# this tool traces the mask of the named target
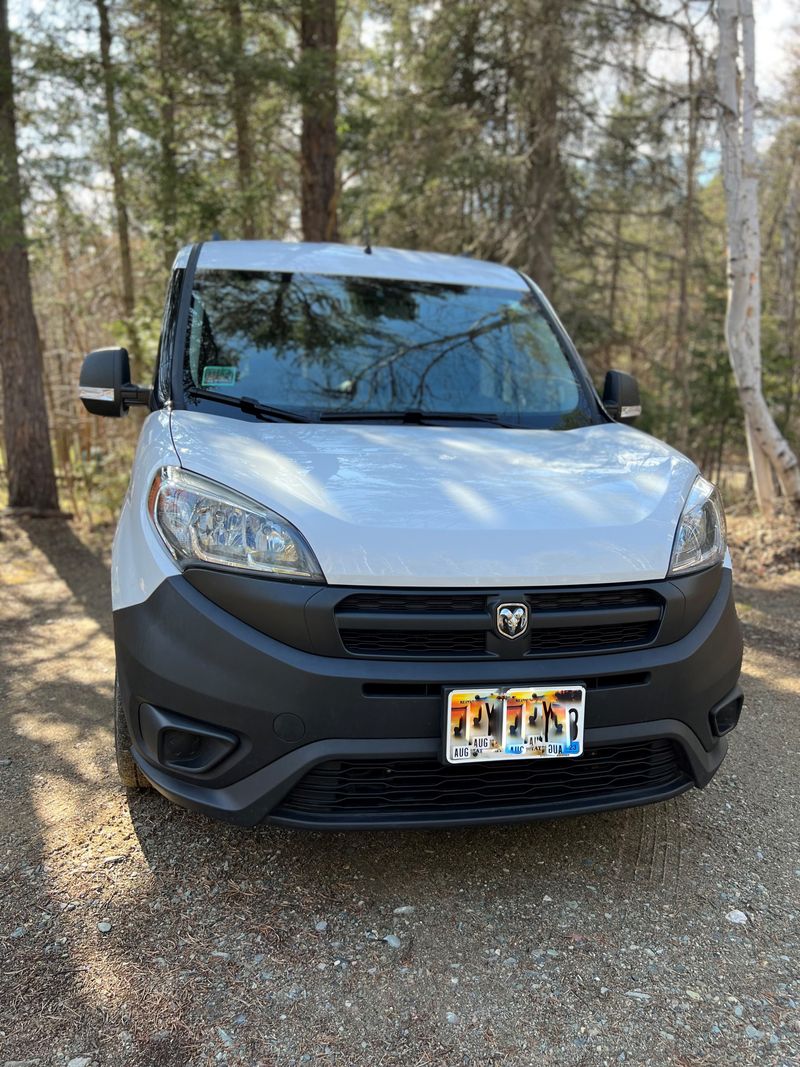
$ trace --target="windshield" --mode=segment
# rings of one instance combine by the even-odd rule
[[[294,411],[308,418],[358,418],[414,412],[418,416],[486,415],[506,425],[567,429],[593,422],[592,404],[545,312],[532,292],[418,282],[327,275],[219,270],[198,271],[194,278],[184,368],[187,405],[205,407],[216,393]],[[192,388],[202,390],[203,397],[191,397]]]

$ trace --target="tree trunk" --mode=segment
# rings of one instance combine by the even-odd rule
[[[170,271],[176,252],[177,183],[178,179],[176,156],[175,103],[175,89],[172,54],[172,38],[174,31],[174,22],[172,8],[173,0],[160,0],[158,17],[160,90],[160,119],[159,140],[160,162],[160,183],[159,198],[161,221],[161,237],[165,268]]]
[[[139,356],[135,319],[135,291],[129,233],[129,222],[126,185],[120,146],[119,119],[115,96],[116,81],[111,55],[112,38],[108,13],[107,0],[95,0],[99,19],[99,33],[101,64],[108,135],[109,168],[112,176],[114,202],[119,249],[124,315],[130,339],[129,346],[134,357]]]
[[[226,0],[229,32],[230,60],[232,75],[230,107],[234,123],[236,143],[237,178],[240,202],[241,237],[252,239],[257,235],[254,215],[254,191],[252,183],[253,157],[253,148],[249,117],[252,95],[245,54],[241,4],[240,0]]]
[[[800,254],[800,146],[798,146],[791,161],[786,197],[781,220],[781,244],[778,263],[778,291],[779,349],[786,368],[786,381],[784,406],[784,424],[788,425],[792,416],[800,372],[796,340],[798,321],[797,294],[798,271]]]
[[[607,313],[608,329],[608,338],[604,346],[604,369],[608,372],[612,367],[613,361],[613,353],[616,342],[616,319],[620,271],[622,263],[622,209],[619,205],[615,211],[613,229],[613,240],[611,254],[611,273],[609,283],[609,289]]]
[[[778,429],[763,396],[761,381],[760,324],[760,238],[757,192],[757,163],[753,130],[756,95],[754,72],[755,52],[752,0],[718,0],[720,42],[717,66],[717,83],[720,111],[719,120],[728,238],[728,296],[725,331],[731,364],[744,411],[753,482],[759,507],[767,513],[772,509],[776,493],[773,472],[786,496],[800,508],[800,469],[797,458]],[[741,60],[741,78],[736,67]],[[738,42],[741,29],[741,56]]]
[[[689,316],[689,279],[692,262],[692,239],[694,228],[694,208],[696,173],[699,151],[699,100],[695,89],[694,74],[694,43],[688,42],[688,120],[686,148],[685,195],[681,224],[681,256],[679,268],[679,286],[673,367],[675,389],[680,400],[675,406],[675,427],[674,444],[680,451],[685,452],[688,446],[691,415],[691,357],[688,334]]]
[[[524,168],[520,189],[521,197],[514,225],[514,233],[505,256],[509,261],[519,263],[548,296],[552,296],[555,276],[554,251],[556,224],[563,189],[563,173],[560,149],[561,129],[562,82],[569,55],[566,45],[565,14],[561,0],[542,0],[538,5],[525,4],[522,8],[521,56],[516,59],[515,89],[522,113],[520,150],[524,155]]]
[[[43,364],[41,346],[33,306],[21,198],[17,151],[12,69],[7,0],[0,0],[0,373],[2,378],[4,430],[9,506],[41,512],[56,512],[59,506],[49,435],[43,383]]]
[[[301,175],[301,218],[304,241],[338,241],[337,201],[338,197],[337,172],[337,41],[338,33],[336,0],[301,0],[301,17],[300,40],[302,84]]]

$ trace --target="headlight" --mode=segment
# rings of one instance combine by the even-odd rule
[[[726,527],[723,507],[720,495],[716,487],[705,479],[698,476],[693,485],[686,502],[677,530],[673,547],[669,575],[681,574],[709,567],[723,560],[726,552]]]
[[[165,467],[155,476],[148,498],[149,513],[155,526],[173,556],[183,566],[193,563],[205,563],[276,576],[322,582],[324,577],[312,550],[297,529],[275,512],[213,481],[175,467]]]

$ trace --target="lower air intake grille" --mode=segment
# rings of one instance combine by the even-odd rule
[[[428,817],[474,813],[543,815],[611,803],[635,803],[673,794],[691,781],[681,765],[679,751],[672,741],[659,739],[645,742],[591,748],[578,758],[449,767],[434,759],[357,760],[324,762],[308,772],[284,799],[273,815],[302,820],[335,823],[337,819],[369,818],[375,821],[418,817],[422,823]]]

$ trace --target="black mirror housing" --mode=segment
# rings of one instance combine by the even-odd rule
[[[114,417],[119,417],[125,414],[130,406],[136,404],[149,404],[151,391],[134,385],[130,382],[130,366],[128,352],[123,348],[106,348],[93,351],[86,356],[81,369],[79,381],[79,396],[86,410],[93,414]]]
[[[602,398],[604,406],[607,412],[614,420],[625,423],[631,423],[640,415],[642,409],[638,382],[633,375],[617,370],[611,370],[606,373]]]

